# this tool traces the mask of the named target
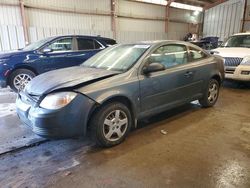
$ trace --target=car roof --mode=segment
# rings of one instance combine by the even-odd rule
[[[153,44],[167,42],[177,42],[175,43],[179,42],[177,43],[182,42],[184,41],[170,40],[153,40],[151,41],[141,41],[137,43],[148,44]]]
[[[183,44],[189,46],[196,47],[197,49],[197,46],[191,43],[183,41],[177,40],[153,40],[151,41],[142,41],[133,43],[129,43],[129,44],[136,45],[149,45],[151,46],[161,44],[174,43],[179,44]]]
[[[235,36],[246,35],[250,35],[250,32],[245,32],[247,33],[237,33],[232,36]]]
[[[59,35],[57,36],[47,37],[53,39],[64,37],[83,37],[95,39],[104,39],[113,40],[115,39],[100,36],[99,35],[95,36],[91,35]]]

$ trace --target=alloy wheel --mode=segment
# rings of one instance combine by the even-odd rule
[[[208,100],[210,103],[214,103],[217,99],[219,90],[218,87],[219,86],[215,83],[212,83],[209,88],[208,95]]]
[[[116,141],[123,137],[128,127],[128,118],[125,112],[121,110],[115,110],[113,111],[107,115],[104,121],[103,128],[103,133],[105,137],[108,141]]]
[[[14,86],[18,91],[23,90],[26,85],[27,85],[30,80],[31,82],[32,77],[30,75],[26,74],[19,74],[15,76],[13,82]]]

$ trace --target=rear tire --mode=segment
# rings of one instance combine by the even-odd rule
[[[132,126],[132,117],[130,111],[127,106],[119,102],[113,102],[106,105],[100,107],[91,118],[90,125],[91,135],[94,140],[96,144],[102,147],[111,147],[119,144],[124,141]]]
[[[206,108],[207,107],[212,107],[217,101],[219,94],[220,85],[219,84],[217,80],[215,79],[210,79],[210,80],[205,93],[202,99],[199,100],[199,102],[201,105],[201,106]]]
[[[16,92],[23,90],[24,88],[30,80],[36,76],[36,74],[35,73],[27,69],[18,69],[16,70],[12,73],[11,74],[9,78],[9,84],[10,88]]]

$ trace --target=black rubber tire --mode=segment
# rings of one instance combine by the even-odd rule
[[[91,118],[89,127],[90,125],[91,136],[92,138],[98,146],[103,147],[111,147],[119,144],[124,141],[132,126],[132,117],[130,111],[127,106],[122,103],[118,102],[113,102],[102,106],[96,111],[94,113]],[[128,124],[127,129],[125,133],[119,140],[115,141],[110,141],[105,138],[103,131],[103,124],[106,117],[110,112],[114,111],[115,110],[122,110],[127,116],[128,120]]]
[[[203,98],[200,99],[199,102],[201,106],[205,108],[214,106],[218,99],[219,95],[220,86],[219,82],[215,79],[210,79],[210,80],[206,89],[206,91],[203,97]],[[211,103],[208,99],[209,91],[209,89],[212,84],[216,84],[218,88],[218,91],[216,100]]]
[[[22,74],[26,74],[30,76],[32,78],[33,78],[37,75],[35,73],[27,69],[18,69],[13,72],[11,74],[9,78],[9,85],[11,89],[15,92],[18,92],[18,89],[15,87],[13,81],[14,83],[14,79],[17,75]]]

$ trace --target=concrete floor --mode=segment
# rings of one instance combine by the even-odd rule
[[[21,144],[17,142],[12,143],[13,150],[6,150],[0,154],[0,187],[82,187],[86,188],[91,187],[183,187],[243,187],[250,188],[250,87],[227,82],[221,92],[219,100],[215,107],[203,110],[198,104],[190,104],[161,114],[141,122],[139,128],[131,132],[125,142],[118,146],[107,149],[98,148],[87,138],[51,141],[47,140],[40,140],[21,125],[14,113],[7,113],[8,109],[0,111],[0,132],[15,125],[18,130],[23,130],[23,135],[30,135],[28,141]],[[0,148],[9,144],[0,138]],[[0,103],[11,103],[12,99],[1,100],[0,94]],[[6,140],[11,140],[13,133],[9,138],[5,134]],[[18,140],[23,141],[19,131]],[[167,135],[162,134],[160,130],[165,130]],[[16,148],[13,143],[19,144]]]
[[[18,118],[16,114],[15,107],[16,109],[15,104],[16,94],[9,89],[1,89],[0,92],[0,130],[1,134],[0,139],[0,154],[1,154],[28,146],[41,141],[46,140],[44,139],[39,137],[34,134],[24,125],[22,125]]]

